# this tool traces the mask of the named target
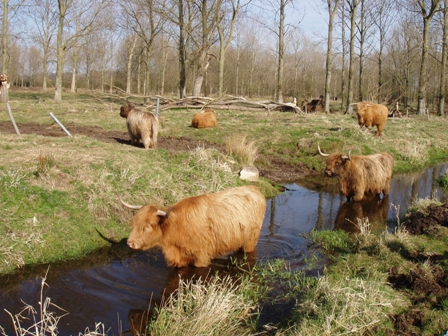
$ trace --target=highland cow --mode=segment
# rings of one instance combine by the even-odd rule
[[[376,126],[377,128],[376,136],[381,136],[385,124],[389,114],[388,108],[381,104],[377,104],[366,102],[357,102],[357,113],[358,123],[362,129],[364,126],[368,129],[370,127]]]
[[[213,110],[207,110],[205,111],[197,112],[193,117],[192,121],[191,126],[197,128],[207,128],[216,127],[217,125],[217,121],[215,113]]]
[[[142,206],[129,205],[121,200],[122,204],[132,209],[140,209],[131,221],[132,229],[127,243],[130,248],[146,250],[156,246],[161,248],[168,266],[173,267],[184,267],[191,264],[197,267],[205,267],[209,265],[212,259],[240,249],[245,252],[254,252],[260,233],[266,208],[266,200],[257,186],[245,186],[229,189],[213,194],[207,194],[186,198],[171,206],[160,208],[155,204],[149,204]]]
[[[394,165],[394,161],[391,155],[387,153],[381,153],[365,156],[350,156],[350,151],[347,156],[338,153],[324,154],[321,150],[318,143],[318,150],[321,155],[327,157],[326,162],[325,175],[331,177],[336,176],[339,182],[340,193],[349,201],[353,198],[354,202],[362,200],[365,194],[369,194],[378,195],[382,193],[385,196],[389,194],[390,188],[390,184]]]
[[[130,139],[132,145],[138,145],[140,139],[143,144],[145,149],[153,148],[154,150],[157,146],[157,138],[159,127],[159,123],[157,118],[154,114],[147,112],[142,111],[129,104],[121,107],[120,110],[120,116],[126,119],[127,128]]]

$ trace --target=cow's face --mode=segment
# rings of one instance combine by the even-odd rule
[[[349,157],[343,155],[338,153],[333,153],[335,154],[332,154],[327,158],[326,163],[325,174],[330,177],[337,176],[341,176],[343,173],[345,169],[345,165],[348,160],[349,162]]]
[[[134,106],[133,106],[129,104],[127,105],[125,105],[120,108],[120,116],[124,118],[127,118],[129,113],[133,108],[134,110]]]
[[[137,249],[146,250],[152,247],[162,244],[163,235],[161,225],[164,221],[164,217],[158,216],[157,213],[157,205],[144,205],[137,213],[132,220],[131,224],[132,226],[132,230],[127,241],[128,246],[133,249]]]

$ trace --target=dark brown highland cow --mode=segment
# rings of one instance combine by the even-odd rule
[[[127,207],[139,210],[132,220],[132,230],[127,242],[130,248],[146,250],[152,247],[157,246],[161,248],[168,266],[179,267],[184,267],[192,264],[197,267],[205,267],[209,265],[212,259],[240,249],[246,252],[254,252],[260,233],[266,208],[266,199],[257,186],[244,186],[229,189],[213,194],[207,194],[186,198],[171,206],[160,208],[155,204],[149,204],[142,206],[132,206],[120,200]]]
[[[130,139],[132,145],[137,145],[141,139],[145,149],[153,148],[154,150],[157,146],[157,139],[159,127],[159,123],[155,115],[151,113],[142,111],[129,104],[121,107],[120,110],[120,116],[126,119],[127,128]]]
[[[336,176],[339,182],[340,192],[343,196],[347,197],[347,201],[351,200],[358,201],[362,200],[365,194],[380,195],[378,194],[388,195],[390,190],[390,184],[394,165],[394,161],[391,155],[385,152],[366,156],[360,156],[350,155],[346,156],[339,153],[323,154],[318,143],[318,150],[321,155],[327,157],[326,162],[325,174],[330,177]]]
[[[217,125],[217,121],[215,113],[213,110],[205,110],[207,111],[197,112],[193,117],[191,126],[197,128],[207,128],[216,127]]]
[[[385,124],[389,114],[388,108],[384,105],[380,104],[376,104],[368,102],[357,102],[357,113],[358,123],[362,129],[364,126],[368,129],[370,127],[377,126],[376,136],[381,136]]]

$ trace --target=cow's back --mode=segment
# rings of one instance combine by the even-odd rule
[[[266,199],[257,186],[245,186],[225,190],[214,194],[208,194],[184,199],[173,206],[169,219],[169,224],[165,230],[165,246],[176,245],[179,250],[192,256],[191,262],[198,266],[205,266],[209,263],[210,259],[230,253],[241,248],[246,252],[250,252],[254,250],[260,234],[266,208]]]

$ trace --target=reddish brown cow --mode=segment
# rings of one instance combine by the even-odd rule
[[[139,210],[132,220],[132,230],[128,239],[128,247],[145,250],[157,246],[161,248],[168,266],[177,267],[183,267],[192,264],[198,267],[207,267],[213,258],[241,249],[245,252],[252,252],[257,244],[266,208],[266,200],[257,186],[245,186],[225,190],[214,194],[207,194],[186,198],[173,205],[160,209],[156,204],[149,204],[142,206],[133,206],[121,201],[127,207]]]
[[[325,174],[330,177],[337,176],[339,183],[339,188],[342,195],[347,197],[347,201],[351,200],[358,201],[362,200],[365,194],[378,194],[388,195],[390,190],[390,184],[394,165],[394,161],[391,155],[385,152],[366,156],[350,156],[350,153],[346,156],[339,153],[327,154],[323,154],[318,143],[318,150],[321,155],[327,157],[326,162]]]
[[[157,147],[157,139],[159,127],[159,123],[155,115],[151,113],[142,111],[129,104],[121,107],[120,110],[120,116],[126,119],[127,128],[130,139],[132,145],[137,145],[141,139],[145,149],[149,149],[150,147],[154,149]]]
[[[358,123],[362,129],[364,126],[368,129],[370,127],[377,126],[376,136],[381,136],[385,124],[389,114],[387,107],[381,104],[377,104],[366,102],[357,102],[357,113]]]
[[[205,110],[207,111],[198,112],[194,115],[192,121],[191,126],[197,128],[207,128],[216,127],[217,125],[217,121],[215,113],[213,110]]]

